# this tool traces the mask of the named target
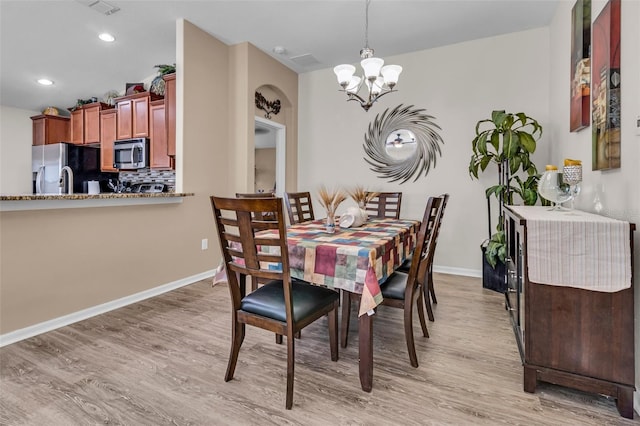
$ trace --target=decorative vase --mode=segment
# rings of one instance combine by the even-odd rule
[[[327,216],[325,225],[326,227],[326,232],[330,234],[336,233],[335,232],[335,217],[333,213],[334,212],[327,212]]]
[[[151,83],[149,90],[150,92],[160,96],[164,96],[165,92],[165,82],[162,75],[158,75],[160,76],[155,77]]]

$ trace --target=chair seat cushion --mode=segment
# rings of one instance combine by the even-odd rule
[[[276,280],[265,284],[249,294],[242,299],[240,309],[243,311],[270,318],[280,321],[286,322],[286,313],[285,309],[283,284],[281,280]],[[318,286],[299,280],[292,280],[293,320],[298,321],[307,317],[314,312],[322,309],[336,302],[339,298],[339,293],[333,290],[323,287]]]
[[[380,286],[383,298],[387,298],[399,300],[404,300],[405,296],[405,291],[408,278],[408,274],[401,272],[395,272]]]
[[[398,267],[397,271],[404,272],[408,273],[409,272],[412,265],[412,256],[407,259]]]

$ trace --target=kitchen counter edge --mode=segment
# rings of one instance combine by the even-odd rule
[[[194,193],[112,193],[90,194],[68,194],[63,195],[43,194],[0,195],[0,211],[16,211],[50,209],[79,208],[84,207],[104,207],[149,204],[157,204],[180,203],[184,197],[194,196]]]

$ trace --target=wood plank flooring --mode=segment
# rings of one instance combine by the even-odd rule
[[[226,283],[214,287],[206,280],[124,308],[14,344],[0,349],[0,425],[241,425],[245,424],[334,425],[638,425],[639,415],[630,421],[619,416],[613,400],[542,383],[534,395],[522,391],[522,368],[502,295],[482,289],[480,279],[441,274],[434,275],[438,303],[435,307],[436,322],[429,323],[430,339],[422,338],[416,316],[414,326],[419,364],[417,369],[410,366],[404,340],[401,310],[381,306],[374,320],[374,385],[371,394],[361,391],[358,376],[357,322],[352,319],[349,346],[340,350],[339,362],[330,361],[326,318],[306,328],[296,343],[296,363],[293,410],[285,410],[286,345],[275,345],[274,334],[248,326],[234,379],[226,384],[223,379],[230,347],[230,303]]]

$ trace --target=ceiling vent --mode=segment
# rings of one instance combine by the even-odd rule
[[[89,7],[93,10],[97,12],[108,16],[118,12],[120,8],[112,5],[104,1],[100,0],[76,0],[77,2]]]
[[[321,63],[314,57],[310,54],[304,54],[298,56],[290,57],[289,59],[295,63],[301,66],[306,67],[313,65],[316,65]]]

